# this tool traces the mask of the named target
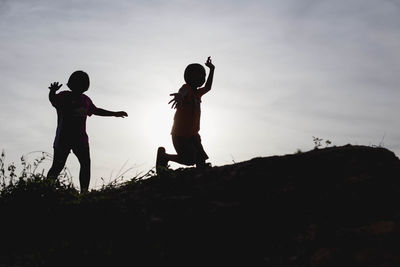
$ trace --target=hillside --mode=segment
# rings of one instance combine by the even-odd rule
[[[97,191],[81,196],[72,189],[64,186],[56,187],[44,181],[22,183],[1,195],[0,204],[2,232],[0,253],[0,266],[131,266],[135,265],[176,266],[282,266],[400,266],[399,228],[400,218],[400,161],[391,151],[381,148],[348,145],[315,150],[291,155],[256,158],[244,162],[201,170],[191,168],[169,171],[161,177],[156,176]]]

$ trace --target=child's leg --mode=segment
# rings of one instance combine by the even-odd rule
[[[195,147],[196,153],[196,167],[197,167],[201,168],[206,166],[208,165],[204,162],[209,158],[204,149],[201,142],[201,138],[199,134],[193,137],[193,146]]]
[[[157,152],[156,167],[157,172],[163,168],[166,168],[168,165],[168,161],[172,161],[180,164],[189,166],[195,164],[196,152],[189,138],[174,136],[172,137],[173,144],[177,154],[167,154],[164,147],[159,147]]]
[[[62,147],[58,148],[54,148],[53,162],[51,167],[47,175],[48,178],[56,179],[64,167],[68,156],[70,152],[70,148],[65,147]]]
[[[194,164],[193,161],[190,161],[186,160],[178,155],[174,154],[165,154],[168,160],[168,161],[172,161],[183,165],[190,166]]]
[[[157,170],[161,168],[160,167],[166,168],[168,165],[168,161],[172,161],[180,164],[187,165],[191,165],[195,164],[193,163],[188,164],[188,162],[178,155],[171,154],[167,154],[164,147],[159,147],[157,152],[156,167]]]
[[[73,148],[73,152],[77,157],[80,164],[80,172],[79,176],[81,192],[87,192],[89,187],[91,170],[91,164],[89,146],[85,146],[81,147]]]
[[[193,165],[196,163],[196,151],[190,136],[189,138],[185,137],[176,136],[172,136],[172,139],[174,147],[177,153],[177,155],[166,154],[169,160],[188,166]]]

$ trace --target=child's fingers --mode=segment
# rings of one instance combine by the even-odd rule
[[[176,101],[174,102],[178,102],[178,99],[176,97],[172,99],[168,102],[169,105],[170,103]]]
[[[122,112],[117,112],[116,116],[119,117],[124,118],[128,116],[129,115],[125,112],[121,111]]]
[[[58,82],[54,82],[49,85],[51,86],[47,88],[52,89],[57,89],[57,90],[61,88],[63,84],[59,84]]]

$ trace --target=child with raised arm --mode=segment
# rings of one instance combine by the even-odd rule
[[[205,64],[210,70],[205,86],[201,87],[204,83],[206,78],[206,72],[204,67],[198,63],[194,63],[187,66],[184,73],[184,79],[186,83],[180,88],[178,93],[170,94],[174,97],[168,104],[172,103],[172,108],[176,108],[172,130],[171,132],[173,144],[177,154],[167,154],[164,147],[159,147],[157,152],[156,169],[159,172],[168,166],[168,161],[176,162],[187,166],[195,164],[197,168],[206,166],[205,160],[209,159],[201,143],[201,138],[199,134],[200,126],[200,116],[201,112],[200,105],[202,96],[211,90],[215,67],[212,63],[209,56]]]
[[[98,108],[94,105],[90,98],[83,93],[88,90],[90,83],[88,74],[82,71],[76,71],[71,74],[67,84],[70,90],[62,91],[56,95],[56,91],[60,89],[62,85],[57,82],[51,83],[50,87],[49,98],[50,102],[57,109],[57,126],[56,135],[53,146],[54,150],[53,161],[52,165],[47,175],[48,178],[56,179],[61,171],[64,167],[68,156],[71,150],[75,154],[79,161],[80,167],[79,179],[81,192],[87,192],[90,181],[90,157],[88,136],[86,132],[86,122],[87,116],[95,115],[102,116],[127,117],[127,113],[123,111],[114,112]]]

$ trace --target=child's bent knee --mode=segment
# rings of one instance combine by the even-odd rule
[[[190,156],[184,155],[186,156],[181,156],[180,158],[182,163],[186,165],[192,165],[196,164],[196,158],[194,156]]]

